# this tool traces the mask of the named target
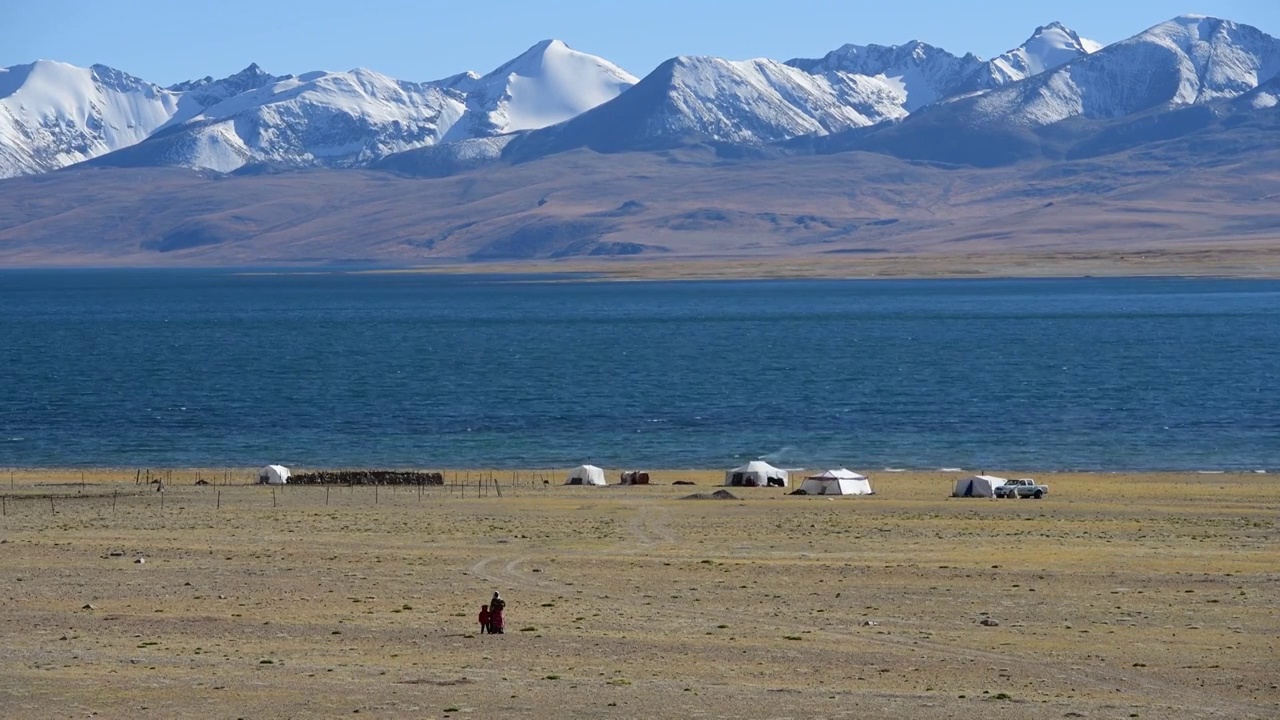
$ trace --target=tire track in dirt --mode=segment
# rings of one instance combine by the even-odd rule
[[[628,524],[630,543],[620,543],[619,550],[634,552],[637,548],[652,549],[657,546],[678,544],[680,538],[669,528],[670,511],[665,507],[649,503],[638,505]]]
[[[478,561],[468,568],[467,572],[475,577],[495,583],[547,591],[562,591],[570,586],[552,580],[531,577],[518,568],[531,559],[526,556],[513,557],[491,556]]]

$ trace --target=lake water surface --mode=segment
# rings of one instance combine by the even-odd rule
[[[307,466],[544,467],[585,463],[631,467],[722,467],[762,455],[783,466],[1074,469],[1280,469],[1280,281],[1145,279],[664,282],[528,282],[529,278],[414,275],[256,275],[217,271],[4,271],[0,279],[0,466],[238,466],[277,462]]]

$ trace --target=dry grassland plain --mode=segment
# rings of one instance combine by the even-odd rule
[[[860,498],[791,497],[776,489],[733,489],[739,500],[681,500],[722,477],[706,471],[655,471],[653,487],[568,487],[495,471],[502,493],[453,488],[246,486],[249,471],[202,471],[215,485],[195,486],[196,471],[175,472],[163,493],[134,483],[134,471],[2,471],[3,515],[0,519],[0,716],[15,718],[459,717],[582,718],[685,717],[708,718],[1279,718],[1280,485],[1273,476],[1249,474],[1040,475],[1052,490],[1045,500],[949,499],[953,473],[870,473],[878,495]],[[495,589],[508,599],[506,635],[477,635],[476,611]]]

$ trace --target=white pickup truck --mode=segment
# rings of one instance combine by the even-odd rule
[[[1029,498],[1040,499],[1050,491],[1047,485],[1037,484],[1034,479],[1026,478],[1008,480],[1005,484],[994,488],[994,497],[999,498]]]

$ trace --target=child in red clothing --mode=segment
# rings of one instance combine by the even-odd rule
[[[482,605],[479,612],[478,619],[480,626],[480,633],[484,634],[488,632],[490,620],[490,614],[488,605]]]

